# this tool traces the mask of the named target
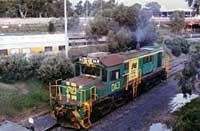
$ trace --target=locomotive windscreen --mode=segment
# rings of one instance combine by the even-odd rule
[[[96,76],[100,76],[100,68],[95,67],[91,67],[85,66],[83,64],[82,69],[82,73],[85,74]]]

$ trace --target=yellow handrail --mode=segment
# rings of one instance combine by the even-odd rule
[[[139,69],[139,85],[141,83],[142,79],[142,71],[143,70]]]
[[[50,102],[50,106],[52,102],[51,98],[52,100],[52,94],[51,87],[51,83],[49,81],[49,92]]]
[[[126,77],[126,81],[125,90],[128,90],[128,74]]]
[[[165,59],[165,72],[168,73],[169,69],[169,57],[166,56]]]

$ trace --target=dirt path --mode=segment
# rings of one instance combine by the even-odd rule
[[[15,90],[21,92],[23,94],[27,94],[28,92],[27,87],[28,85],[26,83],[22,82],[18,82],[14,84],[10,84],[0,83],[0,89],[6,89]]]

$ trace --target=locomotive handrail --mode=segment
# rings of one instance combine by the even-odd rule
[[[58,100],[62,100],[61,91],[61,85],[51,85],[50,81],[49,84],[49,91],[50,95],[49,93],[50,99],[50,106],[51,104],[53,96],[52,93],[52,88],[56,88],[56,94],[55,95],[57,99],[58,97]],[[57,82],[56,81],[56,83],[57,83]]]
[[[164,64],[165,68],[165,72],[168,73],[169,71],[169,57],[165,56],[165,66]]]
[[[141,83],[142,79],[142,71],[143,70],[139,69],[139,85]]]

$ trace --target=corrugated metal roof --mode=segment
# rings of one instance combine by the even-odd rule
[[[109,67],[115,66],[123,63],[123,59],[120,55],[116,54],[113,54],[103,57],[100,58],[101,63],[106,66]]]

